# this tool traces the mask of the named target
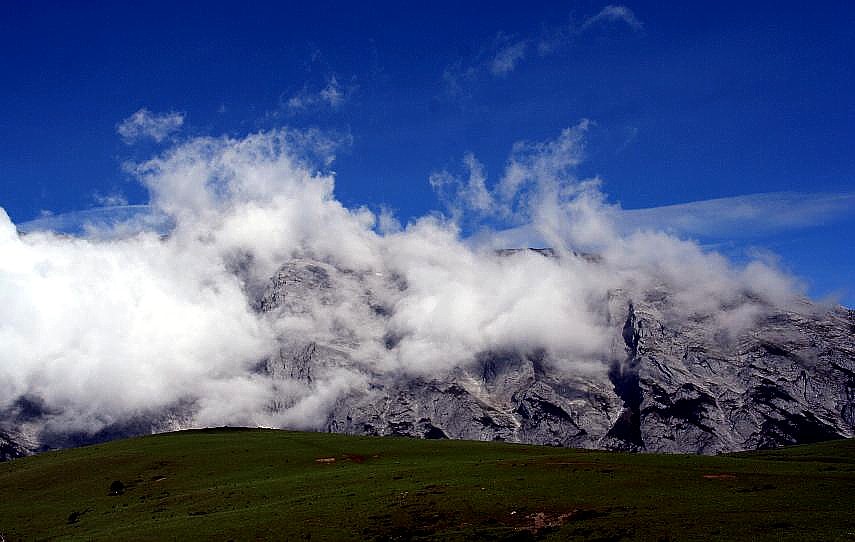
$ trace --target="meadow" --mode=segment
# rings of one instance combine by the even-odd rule
[[[162,434],[52,452],[0,464],[0,540],[66,539],[107,540],[546,540],[855,540],[855,440],[846,440],[716,457],[619,453],[500,443],[351,436],[271,430],[222,428]]]

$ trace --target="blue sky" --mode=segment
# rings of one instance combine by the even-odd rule
[[[348,206],[391,207],[403,221],[442,207],[428,180],[438,170],[462,171],[465,153],[472,153],[483,164],[488,184],[499,177],[515,141],[546,141],[582,119],[591,119],[579,176],[600,176],[610,201],[654,221],[699,213],[698,207],[672,207],[704,200],[703,221],[674,229],[738,260],[764,250],[779,254],[783,266],[806,280],[813,295],[837,294],[846,305],[855,306],[855,264],[850,237],[855,221],[851,195],[855,192],[855,47],[851,38],[855,6],[846,2],[811,4],[722,2],[705,4],[569,2],[486,7],[433,3],[421,8],[394,3],[333,4],[101,3],[7,3],[0,8],[0,204],[17,224],[48,212],[60,214],[116,203],[145,204],[147,191],[122,170],[122,163],[151,156],[177,140],[198,135],[245,134],[281,126],[323,129],[346,141],[336,155],[336,196]],[[744,199],[755,193],[782,195]]]

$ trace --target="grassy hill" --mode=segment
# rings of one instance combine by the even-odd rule
[[[840,441],[722,457],[638,455],[492,443],[376,438],[266,430],[218,429],[157,435],[50,453],[0,464],[0,540],[59,538],[118,540],[207,539],[220,540],[433,539],[552,540],[855,540],[855,440]]]

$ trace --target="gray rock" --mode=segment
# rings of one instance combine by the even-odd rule
[[[634,301],[624,292],[613,292],[607,303],[616,339],[611,360],[604,360],[601,370],[582,375],[562,372],[546,352],[483,352],[471,364],[433,379],[394,377],[365,370],[371,382],[370,388],[341,398],[332,409],[324,428],[328,431],[361,434],[488,440],[636,451],[714,453],[769,447],[853,436],[855,409],[855,315],[842,307],[824,310],[805,301],[798,310],[771,309],[755,326],[734,338],[723,336],[706,316],[677,320],[669,316],[670,304],[667,292],[653,291]],[[322,273],[310,262],[290,262],[276,277],[294,277],[291,292],[275,281],[262,306],[269,311],[299,307],[312,291],[327,301],[340,272],[328,266]],[[297,380],[310,381],[313,368],[342,364],[355,367],[346,352],[331,345],[324,348],[314,342],[286,345],[278,354],[279,372]]]
[[[855,396],[855,345],[853,312],[841,307],[823,311],[806,302],[797,310],[775,310],[729,345],[706,337],[703,320],[666,325],[656,304],[636,304],[632,327],[639,342],[631,362],[637,375],[637,392],[642,398],[637,414],[643,450],[654,451],[712,453],[779,446],[853,436],[852,409]]]
[[[285,263],[259,296],[255,310],[275,322],[290,319],[311,322],[311,332],[282,333],[278,349],[255,366],[255,372],[282,383],[282,397],[269,405],[271,413],[285,413],[304,397],[293,393],[295,386],[311,396],[332,379],[350,378],[360,382],[345,393],[333,394],[323,422],[314,428],[341,433],[486,440],[647,452],[683,452],[708,454],[851,437],[855,434],[855,312],[842,307],[823,308],[806,301],[792,308],[765,306],[748,329],[724,330],[711,315],[678,315],[666,287],[639,292],[612,291],[602,301],[603,322],[613,330],[613,346],[599,363],[583,365],[560,358],[544,349],[483,352],[454,369],[430,376],[412,376],[384,363],[400,341],[388,324],[407,282],[392,274],[356,272],[304,257]],[[38,433],[42,420],[54,414],[37,398],[21,397],[5,412],[0,412],[0,461],[48,448],[77,445],[148,432],[178,429],[192,423],[195,405],[193,399],[104,429],[95,435]],[[346,321],[359,322],[359,330],[328,316],[332,309],[349,311]],[[599,258],[581,255],[589,265],[599,265]],[[741,302],[763,304],[746,294]],[[541,250],[542,256],[559,257],[550,251]]]
[[[0,461],[6,461],[30,455],[33,451],[20,444],[16,439],[8,435],[0,433]]]

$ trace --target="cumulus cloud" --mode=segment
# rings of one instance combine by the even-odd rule
[[[181,129],[184,123],[184,114],[176,112],[171,112],[159,114],[153,113],[144,107],[117,124],[116,130],[127,144],[132,144],[144,139],[151,139],[159,143],[166,139],[169,135]]]
[[[272,324],[257,316],[246,293],[252,284],[263,282],[296,251],[313,249],[321,258],[339,243],[352,241],[349,256],[337,254],[343,265],[360,266],[369,255],[358,249],[370,250],[360,238],[373,236],[370,217],[358,210],[347,210],[331,197],[332,178],[314,171],[288,152],[309,145],[322,154],[326,143],[305,134],[278,132],[243,139],[209,138],[194,139],[134,168],[152,195],[151,207],[175,222],[167,237],[145,231],[119,238],[67,237],[41,231],[20,236],[5,214],[0,214],[0,304],[3,308],[0,336],[5,341],[0,364],[0,392],[6,402],[29,396],[39,397],[51,410],[54,425],[91,432],[148,411],[160,411],[181,403],[193,403],[195,420],[271,424],[266,406],[275,398],[273,384],[254,375],[249,369],[272,351],[277,335]],[[233,271],[247,257],[253,261],[241,277]]]
[[[657,288],[670,292],[675,319],[693,314],[710,314],[729,333],[738,333],[772,305],[786,304],[799,292],[797,283],[763,260],[740,267],[692,242],[656,230],[622,234],[614,221],[618,206],[608,203],[599,179],[577,179],[574,169],[584,157],[584,134],[590,123],[583,121],[546,141],[517,143],[495,183],[473,153],[463,155],[463,174],[439,173],[431,181],[458,202],[452,217],[435,212],[402,226],[391,212],[345,207],[334,195],[334,175],[328,171],[337,143],[320,133],[276,130],[243,137],[202,137],[188,140],[129,168],[150,193],[150,203],[140,215],[164,217],[164,229],[126,226],[134,220],[104,221],[70,237],[32,228],[25,234],[0,212],[0,410],[14,409],[23,400],[40,405],[40,416],[30,424],[39,435],[74,432],[88,434],[142,419],[153,420],[151,429],[230,424],[320,428],[331,406],[378,379],[441,375],[470,365],[483,351],[547,349],[562,372],[606,368],[615,355],[616,326],[609,316],[609,301],[616,292],[632,297]],[[547,258],[535,253],[496,254],[507,239],[485,227],[477,237],[463,238],[459,222],[471,214],[522,227],[555,248],[559,257]],[[332,362],[317,367],[311,382],[258,369],[275,366],[284,345],[304,344],[313,340]],[[262,311],[272,276],[285,285],[279,302]],[[598,258],[578,257],[579,250],[597,251]]]
[[[541,142],[519,141],[513,145],[505,169],[498,181],[488,188],[485,170],[475,156],[470,153],[464,156],[464,164],[468,172],[468,180],[464,181],[445,170],[431,175],[430,182],[455,219],[459,221],[467,214],[492,217],[510,223],[527,225],[525,230],[535,234],[539,242],[560,247],[570,242],[581,248],[595,248],[600,239],[612,236],[612,206],[605,205],[599,179],[576,179],[573,169],[584,159],[584,137],[591,124],[589,120],[582,120],[577,125],[564,129],[556,139]],[[492,231],[488,237],[496,239]]]

